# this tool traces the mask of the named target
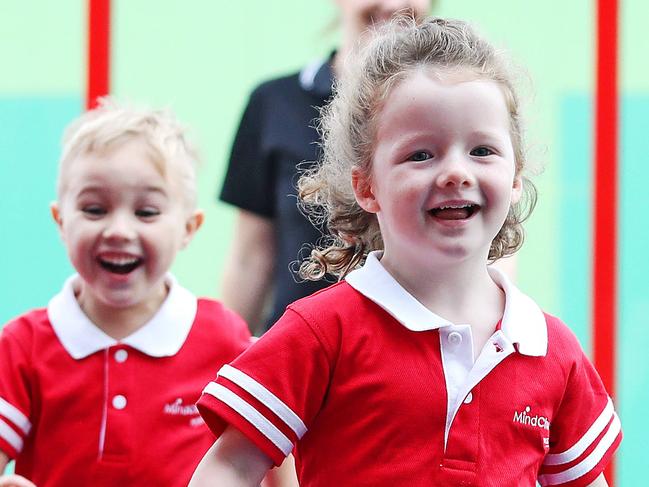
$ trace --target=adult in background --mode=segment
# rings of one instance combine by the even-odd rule
[[[220,196],[221,200],[238,208],[235,230],[221,285],[223,302],[243,316],[253,331],[259,334],[268,329],[282,314],[287,304],[325,287],[327,282],[297,282],[289,267],[305,245],[315,244],[322,234],[298,210],[295,185],[297,178],[297,165],[305,161],[315,161],[318,157],[319,138],[314,126],[320,109],[331,97],[333,80],[341,73],[344,60],[370,27],[388,20],[398,12],[420,17],[426,15],[434,2],[430,0],[334,0],[340,14],[341,45],[330,57],[309,64],[298,73],[264,82],[255,89],[250,97],[233,144],[227,172]]]

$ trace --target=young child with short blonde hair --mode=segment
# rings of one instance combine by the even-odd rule
[[[50,209],[77,274],[68,279],[46,308],[31,311],[5,325],[0,336],[0,473],[10,459],[16,459],[15,475],[0,476],[0,486],[49,486],[186,485],[196,464],[214,440],[194,405],[216,362],[228,363],[249,345],[249,332],[243,320],[214,300],[198,299],[168,272],[177,252],[190,242],[203,221],[203,213],[196,208],[195,152],[185,135],[185,130],[169,112],[126,106],[105,98],[98,108],[79,117],[65,133],[57,187],[57,200]]]

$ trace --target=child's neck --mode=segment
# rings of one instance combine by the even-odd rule
[[[471,324],[474,343],[475,356],[481,351],[482,347],[495,330],[495,326],[504,314],[505,299],[504,293],[489,276],[486,264],[482,261],[476,263],[466,262],[443,267],[437,267],[433,270],[420,266],[407,267],[401,264],[395,265],[388,260],[382,258],[381,262],[389,273],[412,295],[427,308],[438,315],[456,324]]]
[[[121,340],[132,334],[144,326],[157,312],[168,294],[168,287],[164,282],[160,287],[159,292],[153,293],[150,298],[133,306],[121,307],[108,306],[97,299],[81,286],[75,289],[75,294],[79,305],[90,321],[110,337],[116,340]]]

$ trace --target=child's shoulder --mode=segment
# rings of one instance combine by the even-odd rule
[[[315,313],[319,316],[323,316],[343,313],[349,310],[355,309],[356,305],[365,299],[362,295],[355,290],[344,280],[333,284],[310,295],[294,302],[287,307],[300,313],[306,312]]]
[[[5,326],[0,329],[0,337],[6,337],[10,336],[19,338],[20,337],[28,338],[36,334],[45,332],[50,333],[52,329],[48,316],[46,308],[37,308],[26,312],[10,320]]]
[[[548,349],[551,354],[559,358],[568,360],[577,358],[582,356],[583,350],[578,338],[570,327],[559,318],[551,314],[544,312],[547,327],[548,337]]]
[[[335,337],[341,334],[356,333],[365,327],[354,326],[361,320],[365,320],[369,313],[376,312],[375,305],[345,281],[341,281],[288,305],[286,315],[280,319],[280,323],[288,318],[288,321],[295,321],[290,319],[291,314],[299,316],[299,321],[305,323],[318,335],[326,335],[336,342]]]
[[[197,328],[209,334],[215,335],[219,337],[230,338],[234,337],[249,336],[248,326],[244,320],[235,312],[226,307],[219,301],[214,299],[201,297],[197,299],[197,308],[193,328]]]

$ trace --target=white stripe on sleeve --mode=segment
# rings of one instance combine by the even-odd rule
[[[572,467],[562,472],[542,475],[538,479],[541,485],[555,485],[572,481],[584,475],[592,470],[601,460],[613,443],[622,429],[618,415],[613,412],[613,420],[608,430],[595,448],[584,460]]]
[[[23,441],[21,437],[4,421],[0,418],[0,437],[6,441],[18,452],[22,451],[23,445]]]
[[[0,415],[5,417],[17,426],[27,435],[31,429],[31,424],[28,418],[18,409],[7,401],[0,397]]]
[[[555,454],[547,454],[542,464],[547,466],[552,465],[560,465],[571,462],[580,456],[595,440],[604,430],[611,420],[611,417],[615,414],[612,402],[609,396],[606,406],[600,415],[591,426],[587,432],[581,437],[579,441],[570,448],[564,452]]]
[[[293,443],[273,424],[251,405],[234,393],[225,387],[214,382],[210,382],[205,388],[203,393],[209,394],[223,402],[239,414],[250,423],[276,446],[280,450],[287,456],[290,454],[293,448]]]
[[[266,406],[294,431],[297,437],[300,438],[306,433],[307,429],[301,418],[273,393],[253,378],[241,371],[231,366],[226,364],[219,370],[218,375],[231,381],[246,391]]]

